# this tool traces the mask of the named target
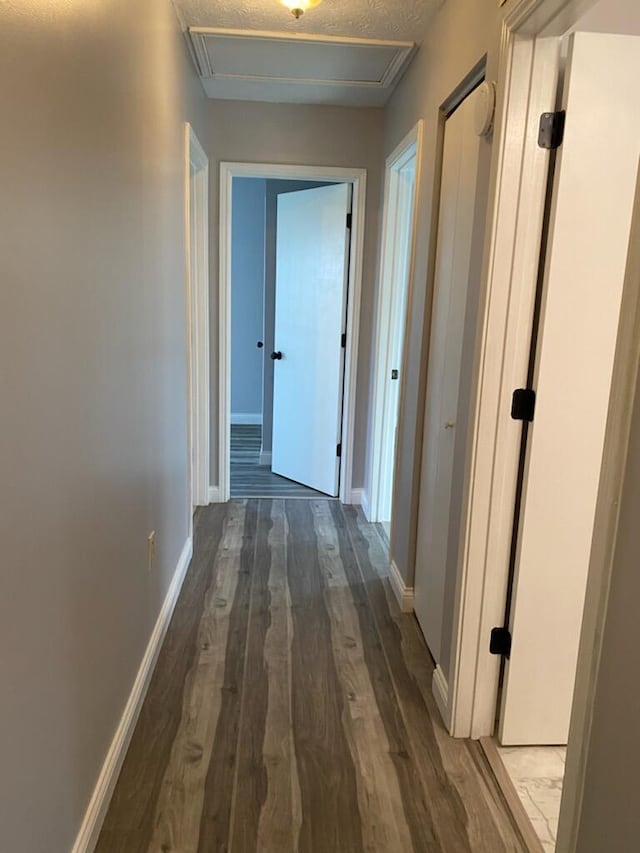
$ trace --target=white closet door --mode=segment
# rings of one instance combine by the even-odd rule
[[[337,449],[341,433],[344,355],[341,339],[345,326],[348,267],[348,241],[347,214],[350,208],[351,185],[337,184],[318,188],[283,194],[278,197],[276,267],[275,326],[275,353],[282,356],[275,360],[274,375],[272,463],[273,472],[332,496],[338,496],[339,460]]]
[[[473,92],[446,122],[438,226],[436,269],[431,326],[418,530],[415,588],[415,612],[434,660],[440,662],[448,536],[455,438],[466,303],[467,299],[480,141],[474,129],[474,96]]]
[[[564,140],[558,154],[548,248],[544,301],[534,386],[537,394],[535,417],[530,427],[511,620],[512,653],[506,664],[499,735],[503,744],[563,744],[567,742],[614,354],[640,149],[640,38],[580,33],[571,38],[565,78],[564,101],[566,120]]]

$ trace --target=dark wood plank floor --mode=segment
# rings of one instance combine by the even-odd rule
[[[325,495],[305,485],[273,473],[269,465],[260,465],[260,455],[262,443],[262,427],[258,425],[231,424],[230,448],[230,493],[232,498],[272,498],[276,499],[301,498],[323,498]]]
[[[414,618],[398,612],[386,579],[387,552],[376,526],[367,524],[357,510],[330,500],[247,500],[200,509],[196,515],[195,552],[97,846],[98,853],[212,853],[217,850],[238,853],[397,853],[426,851],[496,853],[525,850],[477,744],[447,737],[430,694],[432,664]]]

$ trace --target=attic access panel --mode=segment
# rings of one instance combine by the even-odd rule
[[[262,100],[275,100],[290,92],[284,100],[305,101],[305,93],[316,95],[309,98],[311,103],[322,99],[322,89],[330,102],[341,103],[350,91],[358,99],[377,104],[384,103],[411,57],[415,48],[413,42],[403,42],[330,36],[202,28],[192,27],[189,31],[197,60],[199,73],[209,97],[256,97]],[[379,94],[370,99],[366,91]]]

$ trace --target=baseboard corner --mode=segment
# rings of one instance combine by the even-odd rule
[[[363,488],[361,491],[361,499],[360,504],[361,508],[366,520],[369,522],[371,521],[371,512],[369,498],[366,490]]]
[[[209,503],[221,503],[221,497],[220,490],[219,486],[209,486],[208,493],[208,497]]]
[[[350,492],[349,499],[349,504],[354,505],[361,506],[363,497],[363,488],[352,488]]]
[[[86,810],[81,826],[72,849],[72,853],[92,853],[97,843],[104,819],[142,707],[161,647],[165,637],[193,552],[193,541],[189,537],[184,545],[162,606],[151,635],[123,712],[108,750]]]
[[[440,665],[436,665],[432,679],[432,694],[447,730],[450,731],[451,717],[448,696],[448,682]]]
[[[272,462],[272,451],[265,451],[261,450],[259,458],[259,465],[262,466],[270,467]]]
[[[414,606],[414,588],[406,586],[405,582],[394,560],[391,559],[389,579],[394,593],[399,605],[401,612],[405,613],[409,613],[413,612]]]

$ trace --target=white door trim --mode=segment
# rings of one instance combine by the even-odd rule
[[[220,162],[219,300],[219,394],[218,459],[219,481],[218,501],[226,502],[230,495],[230,362],[229,351],[231,339],[230,329],[231,315],[231,241],[232,181],[234,177],[302,180],[352,183],[353,188],[351,240],[347,314],[342,444],[339,499],[344,503],[351,503],[353,454],[356,408],[356,389],[364,240],[366,185],[366,170],[353,168]]]
[[[384,416],[387,404],[388,377],[390,372],[391,312],[393,282],[389,267],[389,257],[395,253],[397,206],[398,199],[397,180],[393,179],[410,158],[415,156],[416,165],[414,182],[413,209],[408,268],[406,308],[404,323],[406,332],[407,313],[412,302],[418,206],[424,120],[420,119],[406,135],[386,160],[382,229],[383,240],[379,270],[374,357],[374,389],[371,407],[372,427],[368,466],[369,472],[368,509],[367,520],[380,522],[381,469],[385,443],[390,440],[384,430]],[[403,349],[400,398],[405,374],[406,334]]]
[[[188,422],[189,522],[192,525],[192,506],[209,504],[210,450],[209,314],[209,252],[208,227],[209,164],[207,156],[190,124],[185,123],[185,241],[187,306]],[[195,222],[191,216],[191,174],[192,170],[194,174],[194,203],[196,210]]]

